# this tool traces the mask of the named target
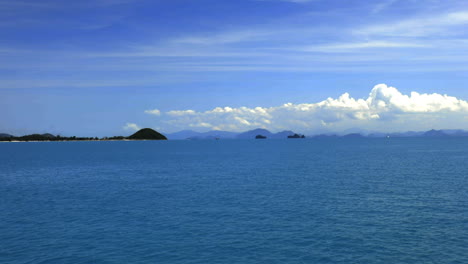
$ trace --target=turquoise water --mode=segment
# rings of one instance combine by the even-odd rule
[[[468,138],[453,139],[404,138],[400,139],[245,140],[196,141],[74,142],[0,143],[0,263],[225,263],[468,263]]]

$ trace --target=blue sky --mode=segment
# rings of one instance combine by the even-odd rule
[[[3,114],[0,120],[0,132],[16,134],[43,132],[85,136],[128,135],[140,127],[151,127],[164,132],[173,132],[184,129],[202,131],[218,129],[239,131],[262,127],[275,131],[293,129],[303,133],[341,131],[357,128],[374,131],[388,131],[421,130],[433,128],[468,128],[468,70],[468,2],[447,0],[384,0],[380,1],[306,0],[245,0],[231,1],[209,0],[129,0],[55,1],[0,0],[0,110]]]

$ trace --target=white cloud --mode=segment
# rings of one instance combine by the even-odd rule
[[[156,109],[152,109],[154,110],[145,110],[144,112],[148,114],[159,116],[161,115],[161,114],[160,110]]]
[[[383,84],[375,86],[366,102],[370,108],[380,112],[397,111],[403,113],[412,113],[455,112],[468,112],[468,102],[450,96],[438,94],[420,94],[416,92],[411,92],[410,96],[401,94],[396,88],[387,86]]]
[[[195,127],[208,128],[212,128],[213,126],[211,124],[202,122],[201,123],[193,124],[189,124],[190,127]]]
[[[165,113],[171,116],[183,116],[190,115],[194,115],[197,113],[193,110],[172,110],[174,111],[169,111]]]
[[[230,107],[217,107],[211,110],[200,112],[192,110],[177,110],[167,112],[167,119],[162,121],[174,130],[195,127],[221,130],[242,131],[257,128],[266,128],[275,131],[290,129],[306,132],[312,132],[326,129],[334,131],[341,131],[346,129],[358,127],[364,129],[386,131],[397,131],[414,129],[419,130],[435,128],[464,128],[468,127],[460,127],[461,123],[456,121],[464,118],[468,113],[468,102],[451,96],[434,93],[428,94],[412,92],[408,95],[403,94],[395,88],[380,83],[372,89],[368,97],[355,99],[346,93],[337,98],[329,98],[320,102],[296,104],[288,103],[274,107],[257,107],[253,108],[243,107],[236,108]]]
[[[123,128],[126,130],[130,130],[137,131],[141,129],[137,124],[131,123],[126,123],[126,124]]]

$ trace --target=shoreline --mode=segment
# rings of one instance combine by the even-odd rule
[[[124,141],[168,141],[166,140],[157,140],[137,139],[133,140],[127,139],[121,139],[117,140],[38,140],[20,141],[16,140],[8,141],[0,141],[0,143],[4,143],[2,142],[9,143],[19,143],[38,142],[105,142]]]

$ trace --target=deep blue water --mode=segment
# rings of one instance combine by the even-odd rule
[[[390,138],[392,139],[260,140],[96,142],[0,143],[0,264],[36,263],[230,263],[468,263],[468,139]]]

